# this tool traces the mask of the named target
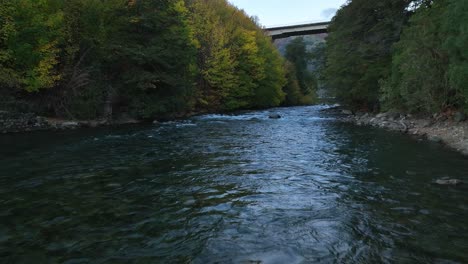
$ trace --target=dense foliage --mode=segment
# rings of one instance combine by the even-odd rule
[[[281,90],[285,82],[284,62],[270,40],[264,34],[260,27],[250,18],[241,11],[232,6],[226,4],[225,0],[195,0],[188,3],[191,13],[191,23],[196,39],[198,48],[197,65],[199,72],[197,80],[199,89],[198,106],[226,110],[233,110],[241,108],[251,108],[277,106],[284,100],[284,94]]]
[[[386,77],[390,70],[392,44],[397,41],[403,24],[406,19],[406,0],[383,0],[379,1],[369,0],[354,0],[349,2],[344,7],[340,9],[330,25],[330,34],[327,39],[327,66],[326,73],[329,88],[334,90],[338,98],[345,103],[366,108],[372,108],[377,105],[379,93],[379,80]]]
[[[289,63],[290,63],[288,71],[289,72],[288,79],[288,83],[285,89],[287,95],[285,103],[287,105],[309,104],[314,102],[315,100],[318,84],[317,78],[309,68],[312,58],[312,54],[308,49],[303,37],[298,38],[294,38],[286,47],[285,56]]]
[[[425,0],[415,1],[393,0],[372,1],[368,0],[353,0],[344,5],[334,19],[330,28],[331,32],[327,40],[327,61],[326,72],[327,84],[341,101],[356,108],[395,110],[429,113],[451,109],[468,110],[468,2],[464,0],[441,0],[433,1]]]
[[[139,118],[158,118],[187,113],[193,111],[223,111],[278,106],[285,100],[288,82],[297,82],[296,75],[287,72],[291,67],[281,56],[255,20],[223,0],[0,0],[0,110],[33,111],[42,114],[70,118],[110,118],[126,114]]]

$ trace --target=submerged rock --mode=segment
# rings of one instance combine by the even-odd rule
[[[464,182],[460,180],[456,179],[451,179],[443,178],[435,181],[434,183],[440,185],[450,185],[454,186],[463,184]]]
[[[280,119],[281,117],[282,116],[276,113],[272,114],[268,114],[270,115],[268,117],[271,119]]]
[[[443,141],[444,140],[440,137],[436,136],[431,136],[433,137],[429,137],[429,141],[436,143],[442,143]]]

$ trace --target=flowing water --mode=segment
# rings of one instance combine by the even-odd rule
[[[320,111],[324,106],[312,106],[251,112],[234,115],[210,115],[156,125],[58,132],[0,135],[0,263],[7,263],[306,263],[468,263],[468,186],[448,187],[431,184],[436,178],[447,177],[468,180],[468,159],[438,145],[419,141],[407,136],[367,127],[358,127],[337,121],[333,116]],[[278,113],[284,117],[278,120],[268,119],[269,112]]]

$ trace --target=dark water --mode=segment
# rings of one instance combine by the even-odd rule
[[[0,136],[0,263],[331,263],[468,263],[468,187],[443,187],[430,184],[434,180],[445,176],[468,180],[468,160],[452,151],[398,134],[340,123],[318,110],[322,107],[302,107],[274,110],[285,118],[273,121],[266,117],[270,111],[255,112],[233,116],[209,115],[185,121],[151,126]]]

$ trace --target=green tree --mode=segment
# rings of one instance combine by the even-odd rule
[[[468,2],[463,0],[448,0],[449,4],[447,10],[443,23],[443,27],[447,34],[444,43],[444,47],[449,55],[449,66],[448,71],[449,81],[451,86],[455,92],[454,97],[457,103],[457,106],[463,108],[468,112],[468,30]]]
[[[286,80],[287,80],[285,85],[283,88],[285,95],[284,105],[289,106],[297,105],[301,104],[301,101],[303,97],[300,86],[298,81],[295,67],[292,63],[288,62],[286,62],[284,66],[284,68],[287,74],[286,75]]]
[[[272,43],[270,39],[265,38],[262,33],[257,33],[257,41],[259,48],[259,56],[265,58],[264,69],[265,76],[260,81],[258,87],[255,91],[252,103],[254,108],[261,108],[277,106],[281,104],[285,99],[285,95],[282,89],[287,83],[285,72],[283,67],[284,61],[279,53]]]
[[[393,109],[397,108],[414,112],[430,112],[439,111],[451,104],[449,96],[452,92],[448,84],[446,71],[448,63],[448,58],[447,54],[442,47],[442,43],[446,36],[442,29],[442,21],[446,15],[447,0],[441,0],[431,5],[421,5],[410,19],[408,27],[405,28],[402,34],[401,39],[395,46],[393,57],[393,62],[392,73],[388,80],[382,83],[382,100],[383,104],[386,109]]]
[[[399,40],[401,30],[408,17],[408,6],[411,2],[404,0],[384,0],[380,1],[366,0],[352,0],[340,9],[329,27],[330,33],[327,39],[327,62],[326,73],[327,85],[341,102],[354,107],[372,109],[377,107],[380,93],[379,86],[379,81],[386,78],[390,74],[392,54],[392,45]]]
[[[290,71],[288,74],[289,78],[293,78],[297,80],[290,80],[287,88],[293,93],[296,93],[294,83],[297,82],[300,94],[299,99],[296,104],[312,104],[315,100],[318,87],[318,81],[314,73],[309,69],[309,65],[312,61],[312,54],[307,49],[307,45],[302,37],[299,37],[292,40],[286,47],[285,57],[291,64],[294,68],[293,71],[290,67],[286,68]],[[291,98],[296,98],[296,95],[292,95],[288,97],[288,103],[291,104],[294,100]]]
[[[197,65],[199,70],[197,85],[199,107],[211,110],[230,110],[276,106],[284,100],[284,94],[281,89],[285,82],[285,72],[283,66],[283,60],[272,44],[270,38],[266,36],[254,18],[248,17],[244,12],[239,10],[224,0],[186,0],[191,14],[191,23],[197,43]]]
[[[57,0],[46,0],[42,1],[26,0],[15,0],[3,5],[0,12],[9,12],[3,16],[2,14],[2,37],[3,49],[0,62],[4,68],[1,75],[5,76],[5,73],[13,73],[7,83],[11,85],[14,84],[19,87],[30,92],[38,91],[41,89],[54,87],[62,77],[59,70],[59,66],[61,51],[60,47],[64,44],[65,33],[63,25],[64,21],[64,15],[62,9],[62,2]],[[3,76],[2,80],[6,80]]]
[[[11,49],[10,49],[8,41],[16,31],[14,20],[12,15],[14,11],[14,6],[12,2],[8,0],[1,0],[0,3],[0,85],[3,86],[13,87],[16,86],[19,78],[16,74],[13,67],[9,66],[13,64],[14,60],[13,54]]]
[[[231,39],[221,18],[218,10],[225,8],[225,2],[213,1],[192,1],[189,5],[190,10],[191,24],[197,44],[197,66],[199,70],[197,85],[197,100],[199,104],[198,108],[218,109],[222,107],[223,100],[227,97],[229,91],[235,89],[238,85],[238,79],[234,70],[237,64],[229,46]]]
[[[71,103],[79,113],[90,106],[86,102],[97,102],[102,110],[92,111],[105,115],[110,115],[112,110],[119,112],[130,112],[134,117],[147,118],[183,111],[189,107],[191,93],[193,68],[194,43],[187,19],[187,10],[182,1],[163,0],[159,1],[137,1],[115,0],[108,1],[90,0],[81,0],[75,3],[75,10],[71,9],[71,14],[78,14],[74,36],[79,44],[81,53],[74,61],[80,61],[85,55],[83,67],[89,71],[92,80],[88,86],[84,88],[78,99]]]
[[[117,72],[121,74],[122,84],[119,88],[120,92],[127,95],[127,101],[130,101],[129,107],[137,116],[147,118],[164,114],[185,111],[190,107],[188,103],[192,93],[192,83],[195,48],[191,30],[188,25],[188,14],[183,1],[161,0],[159,1],[139,1],[136,5],[129,7],[130,16],[128,27],[124,28],[122,34],[127,37],[123,39],[123,48],[117,50],[117,57],[120,61],[119,68]],[[131,42],[125,45],[127,41]]]
[[[224,0],[40,0],[0,0],[0,90],[2,109],[8,100],[24,101],[35,111],[44,114],[77,119],[112,118],[127,112],[137,118],[160,118],[183,114],[194,109],[204,111],[236,110],[242,108],[278,106],[285,97],[281,89],[285,82],[285,72],[282,59],[256,21]]]
[[[303,38],[299,37],[294,39],[287,45],[285,57],[289,61],[294,65],[296,74],[302,93],[306,95],[316,90],[315,89],[316,81],[312,73],[308,69],[308,64],[310,61],[310,56]]]

